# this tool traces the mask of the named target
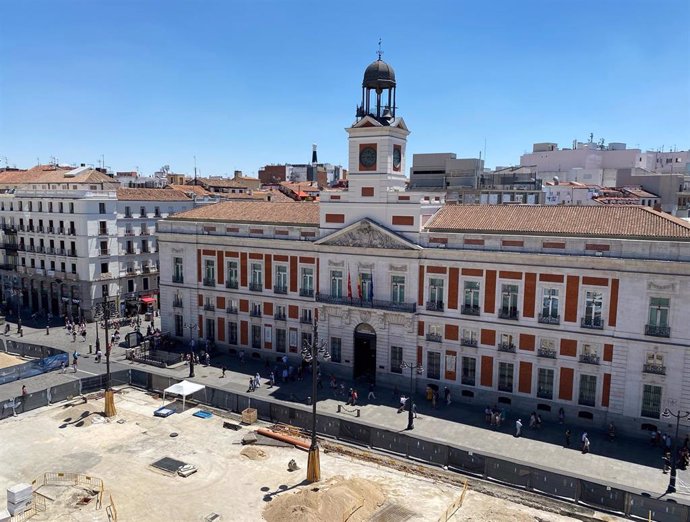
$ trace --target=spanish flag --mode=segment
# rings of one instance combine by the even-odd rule
[[[350,275],[349,268],[348,270],[347,289],[347,297],[350,299],[352,299],[351,277]]]
[[[362,298],[362,280],[361,273],[358,273],[357,288],[358,292],[358,296],[361,301]]]

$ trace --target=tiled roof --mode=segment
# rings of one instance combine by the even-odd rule
[[[164,189],[137,188],[119,188],[117,191],[117,199],[123,201],[187,201],[192,199],[181,191],[166,188]]]
[[[201,207],[188,211],[180,213],[169,219],[177,220],[218,222],[270,224],[318,226],[319,222],[319,205],[314,203],[298,202],[235,201],[228,201]]]
[[[7,184],[18,185],[25,184],[58,183],[82,184],[89,183],[118,183],[118,181],[94,169],[81,167],[72,167],[49,165],[38,165],[26,171],[16,172],[6,172],[0,173],[0,184]],[[74,175],[66,175],[72,172]]]
[[[260,180],[258,178],[240,177],[234,178],[199,178],[198,182],[210,187],[227,188],[241,188],[246,187],[250,184],[260,184]]]
[[[432,232],[517,234],[522,235],[549,235],[587,237],[612,237],[656,239],[690,240],[690,224],[676,217],[641,206],[609,206],[605,205],[587,206],[544,205],[539,206],[483,205],[446,205],[428,222],[425,228]]]
[[[191,193],[201,196],[213,195],[203,187],[199,185],[182,185],[172,184],[168,186],[172,189],[180,191],[186,194]]]

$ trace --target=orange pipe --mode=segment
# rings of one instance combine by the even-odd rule
[[[257,433],[280,441],[288,443],[307,450],[310,448],[310,443],[297,438],[279,433],[263,428],[258,428]]]

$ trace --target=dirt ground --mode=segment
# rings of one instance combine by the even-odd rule
[[[0,352],[0,369],[24,363],[26,361],[9,353]]]
[[[105,485],[104,507],[97,509],[94,501],[84,501],[89,494],[76,488],[48,487],[46,511],[32,520],[107,521],[105,508],[112,500],[120,521],[194,521],[215,520],[246,521],[307,521],[370,520],[374,521],[437,520],[462,491],[458,486],[329,452],[321,452],[322,481],[316,485],[305,484],[307,453],[290,447],[260,446],[242,446],[239,441],[255,427],[244,427],[238,431],[223,428],[224,418],[215,415],[209,419],[194,418],[195,407],[163,419],[153,417],[153,411],[162,404],[160,400],[139,390],[127,389],[116,395],[117,417],[106,421],[97,413],[103,410],[103,400],[75,401],[48,407],[0,422],[0,506],[4,505],[6,488],[21,482],[30,482],[46,472],[82,473],[102,479]],[[464,505],[451,520],[476,521],[519,521],[563,522],[574,519],[543,512],[469,489]],[[194,465],[199,471],[186,478],[155,469],[150,464],[165,456]],[[294,459],[299,468],[288,472],[288,462]]]

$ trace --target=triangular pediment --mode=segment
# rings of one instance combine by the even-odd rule
[[[368,219],[363,219],[345,228],[327,236],[314,243],[318,245],[363,248],[374,248],[400,250],[419,250],[423,248],[376,223]]]
[[[384,127],[381,123],[373,117],[369,115],[367,115],[352,125],[352,128],[375,127]]]
[[[403,118],[401,117],[397,117],[392,121],[390,126],[399,128],[409,132],[409,130]]]

